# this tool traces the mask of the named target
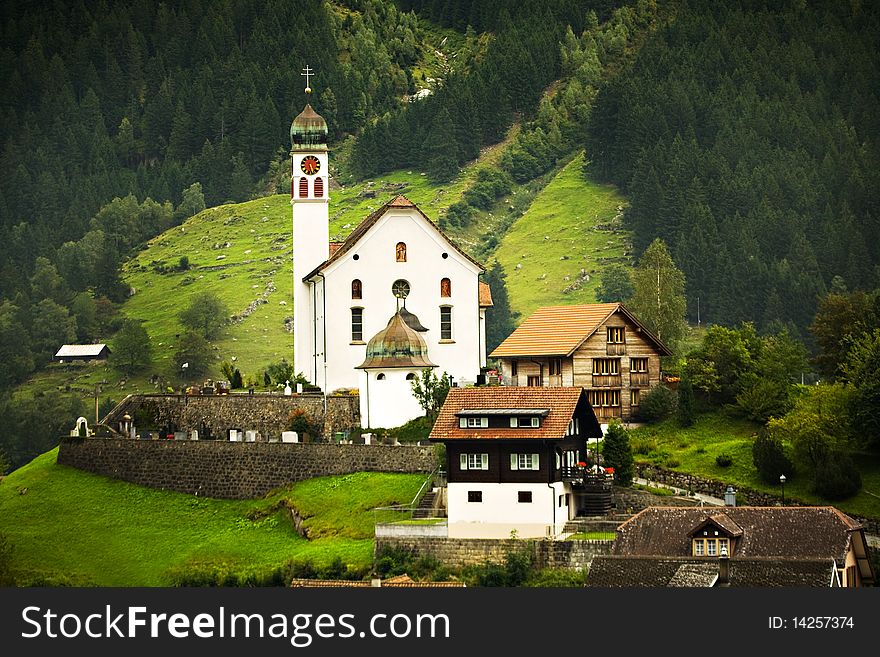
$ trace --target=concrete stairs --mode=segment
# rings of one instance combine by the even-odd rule
[[[414,510],[412,516],[413,519],[420,519],[436,517],[434,507],[437,494],[434,490],[428,490],[423,496],[418,505]]]

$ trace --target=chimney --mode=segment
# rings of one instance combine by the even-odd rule
[[[724,494],[724,500],[725,506],[736,507],[736,491],[732,485],[728,485],[726,490]]]
[[[373,587],[377,588],[382,586],[382,580],[379,578],[375,577],[371,579],[371,587]]]
[[[729,559],[728,552],[726,546],[722,546],[719,561],[719,572],[717,582],[717,587],[730,587]]]

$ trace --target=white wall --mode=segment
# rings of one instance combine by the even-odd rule
[[[312,322],[314,315],[310,285],[301,281],[305,276],[329,257],[329,212],[327,194],[329,186],[327,177],[328,167],[328,153],[319,151],[303,152],[291,152],[293,195],[291,199],[293,229],[293,260],[294,332],[294,362],[295,372],[302,372],[311,382],[317,382],[316,378],[320,373],[315,371],[314,358],[315,349]],[[319,176],[324,179],[324,196],[320,199],[310,198],[299,200],[299,180],[303,175],[300,169],[300,162],[306,155],[315,155],[321,164],[318,176],[309,176],[309,194],[313,194],[314,179]],[[318,304],[318,313],[322,307]]]
[[[418,370],[402,369],[371,369],[369,370],[354,370],[359,373],[360,413],[362,428],[391,428],[399,426],[410,420],[423,416],[424,412],[412,392],[411,382],[405,379],[409,373],[418,375]],[[385,380],[376,380],[379,373],[385,374]]]
[[[560,533],[569,517],[570,507],[558,507],[558,496],[571,492],[570,488],[560,481],[552,484],[520,483],[462,483],[448,483],[447,496],[448,534],[450,538],[509,538],[512,530],[516,530],[518,538],[540,538],[548,535],[548,525],[554,535]],[[518,503],[518,491],[532,491],[532,503]],[[468,502],[468,491],[482,491],[482,503]],[[570,505],[574,502],[571,496]]]
[[[385,327],[398,308],[391,291],[392,283],[400,278],[409,282],[411,291],[405,306],[429,331],[421,333],[428,346],[430,361],[437,365],[436,374],[448,373],[461,384],[475,382],[480,367],[482,350],[478,285],[479,268],[460,254],[412,208],[390,208],[355,247],[325,270],[327,289],[327,381],[325,390],[329,392],[341,387],[359,387],[359,374],[355,369],[365,358],[366,342]],[[440,343],[440,305],[452,305],[453,343]],[[351,344],[351,310],[353,306],[364,307],[363,344]],[[401,241],[407,244],[407,262],[400,263],[395,261],[395,245]],[[362,281],[362,300],[351,300],[351,281],[356,278]],[[452,297],[440,297],[440,280],[445,277],[452,281]]]

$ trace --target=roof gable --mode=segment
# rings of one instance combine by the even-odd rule
[[[353,250],[357,245],[380,220],[392,209],[410,209],[415,211],[416,215],[426,222],[449,246],[466,260],[474,265],[481,271],[485,271],[485,267],[471,257],[461,249],[416,205],[404,196],[400,195],[387,202],[364,219],[339,246],[331,250],[330,257],[305,276],[302,280],[309,280],[328,267],[342,258],[349,252]]]
[[[652,343],[662,355],[671,355],[671,351],[638,320],[622,303],[604,303],[563,306],[540,307],[527,318],[491,353],[489,357],[557,356],[570,356],[615,314],[619,312],[630,322],[635,325],[648,342]]]

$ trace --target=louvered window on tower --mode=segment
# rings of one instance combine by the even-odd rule
[[[299,197],[304,198],[308,197],[308,178],[302,177],[299,182]]]
[[[323,188],[323,179],[319,177],[315,179],[314,184],[314,194],[315,198],[323,198],[324,193]]]

